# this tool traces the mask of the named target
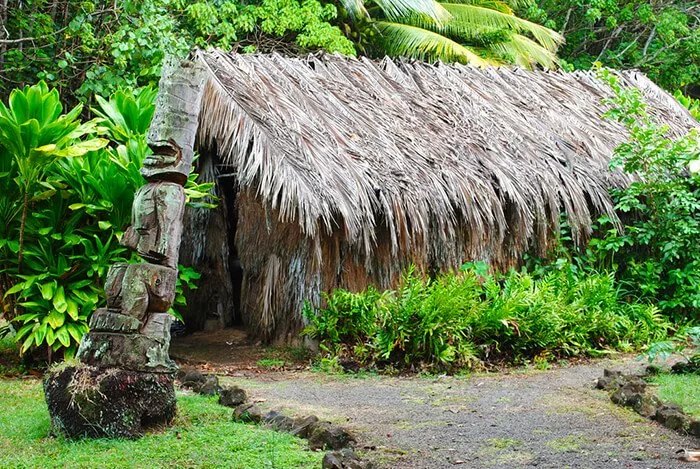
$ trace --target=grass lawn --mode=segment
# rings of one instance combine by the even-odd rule
[[[149,468],[168,467],[291,468],[320,467],[322,453],[306,450],[304,441],[287,434],[267,430],[257,426],[234,423],[231,419],[232,410],[218,405],[214,399],[198,396],[178,396],[178,416],[172,427],[149,434],[138,440],[81,440],[75,441],[48,437],[49,419],[40,381],[35,379],[0,379],[0,468],[30,467],[35,468],[66,467],[145,467]]]
[[[19,357],[19,350],[17,345],[12,338],[6,337],[0,339],[0,376],[10,376],[22,374],[22,367],[21,360]]]
[[[663,373],[652,378],[651,382],[656,385],[655,392],[662,401],[667,402],[674,403],[681,406],[685,412],[697,419],[700,419],[700,375],[696,374],[679,374]]]

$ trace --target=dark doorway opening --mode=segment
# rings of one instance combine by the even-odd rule
[[[241,289],[243,277],[243,267],[239,259],[238,248],[236,244],[236,232],[238,224],[238,209],[237,202],[238,186],[236,182],[236,172],[223,172],[217,176],[217,183],[224,207],[227,232],[228,254],[228,267],[232,289],[232,295],[233,311],[231,325],[236,326],[242,326],[244,323],[241,308]]]

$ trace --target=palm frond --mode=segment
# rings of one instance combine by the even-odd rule
[[[443,8],[441,4],[434,0],[374,0],[374,3],[379,7],[389,20],[396,21],[410,15],[424,15],[439,25],[444,24],[452,19],[450,13]]]
[[[504,3],[507,3],[510,7],[515,8],[524,8],[529,6],[534,3],[536,3],[532,0],[504,0]]]
[[[464,4],[478,6],[490,9],[501,12],[506,14],[513,15],[514,11],[510,5],[504,1],[498,0],[452,0],[451,3]]]
[[[531,34],[538,43],[548,51],[555,52],[560,44],[564,43],[564,38],[558,33],[541,25],[525,20],[514,15],[508,14],[481,6],[457,3],[442,3],[443,7],[455,18],[441,26],[441,32],[457,36],[468,35],[475,28],[511,29],[515,32]]]
[[[455,62],[468,63],[479,66],[486,66],[491,63],[487,60],[482,58],[470,49],[440,34],[415,26],[404,24],[381,21],[374,22],[381,34],[383,46],[389,56],[413,58],[424,60],[440,60],[448,62]]]
[[[360,19],[367,19],[370,17],[364,4],[364,0],[340,0],[340,2],[347,12],[349,17],[353,21],[357,21]]]
[[[552,52],[546,49],[536,42],[529,38],[518,34],[512,34],[510,40],[489,45],[485,48],[500,57],[507,57],[509,61],[526,68],[532,68],[533,65],[538,64],[547,69],[553,69],[557,68],[559,62],[557,56]]]

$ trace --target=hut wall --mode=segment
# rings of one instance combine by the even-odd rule
[[[338,288],[359,292],[372,284],[381,290],[398,286],[402,274],[409,265],[414,265],[419,273],[430,275],[459,268],[467,260],[481,260],[492,261],[504,258],[505,252],[496,252],[482,239],[473,240],[474,231],[466,226],[452,233],[448,242],[435,242],[438,237],[436,231],[445,228],[435,220],[426,236],[405,232],[399,242],[398,252],[393,252],[389,231],[380,223],[376,231],[376,243],[369,256],[356,244],[349,243],[341,229],[312,238],[304,235],[298,223],[280,221],[278,211],[269,207],[252,191],[239,192],[237,200],[238,220],[235,242],[243,269],[243,278],[241,290],[241,310],[244,324],[252,337],[267,342],[294,344],[300,341],[299,333],[304,326],[302,311],[305,300],[317,305],[322,304],[322,292],[328,293]],[[507,232],[503,233],[504,250],[513,251]],[[496,267],[505,268],[517,262],[517,257],[513,256]],[[523,247],[516,246],[521,254]]]

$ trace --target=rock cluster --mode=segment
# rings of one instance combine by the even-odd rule
[[[626,375],[619,371],[605,369],[603,377],[597,380],[596,387],[610,392],[610,397],[613,402],[621,406],[630,407],[642,416],[653,419],[670,429],[700,437],[700,422],[685,414],[678,405],[664,403],[656,396],[648,390],[648,385],[641,375]]]
[[[356,441],[355,437],[344,428],[327,421],[322,421],[315,415],[293,418],[278,411],[272,410],[265,412],[257,405],[247,402],[247,395],[244,390],[236,386],[228,387],[224,386],[219,395],[219,403],[228,406],[235,402],[239,403],[234,406],[233,420],[238,422],[260,424],[264,425],[277,431],[283,431],[307,440],[310,450],[330,450],[324,458],[322,467],[330,469],[370,469],[374,467],[372,463],[362,459],[355,454],[352,448]],[[185,383],[183,375],[183,387]]]

